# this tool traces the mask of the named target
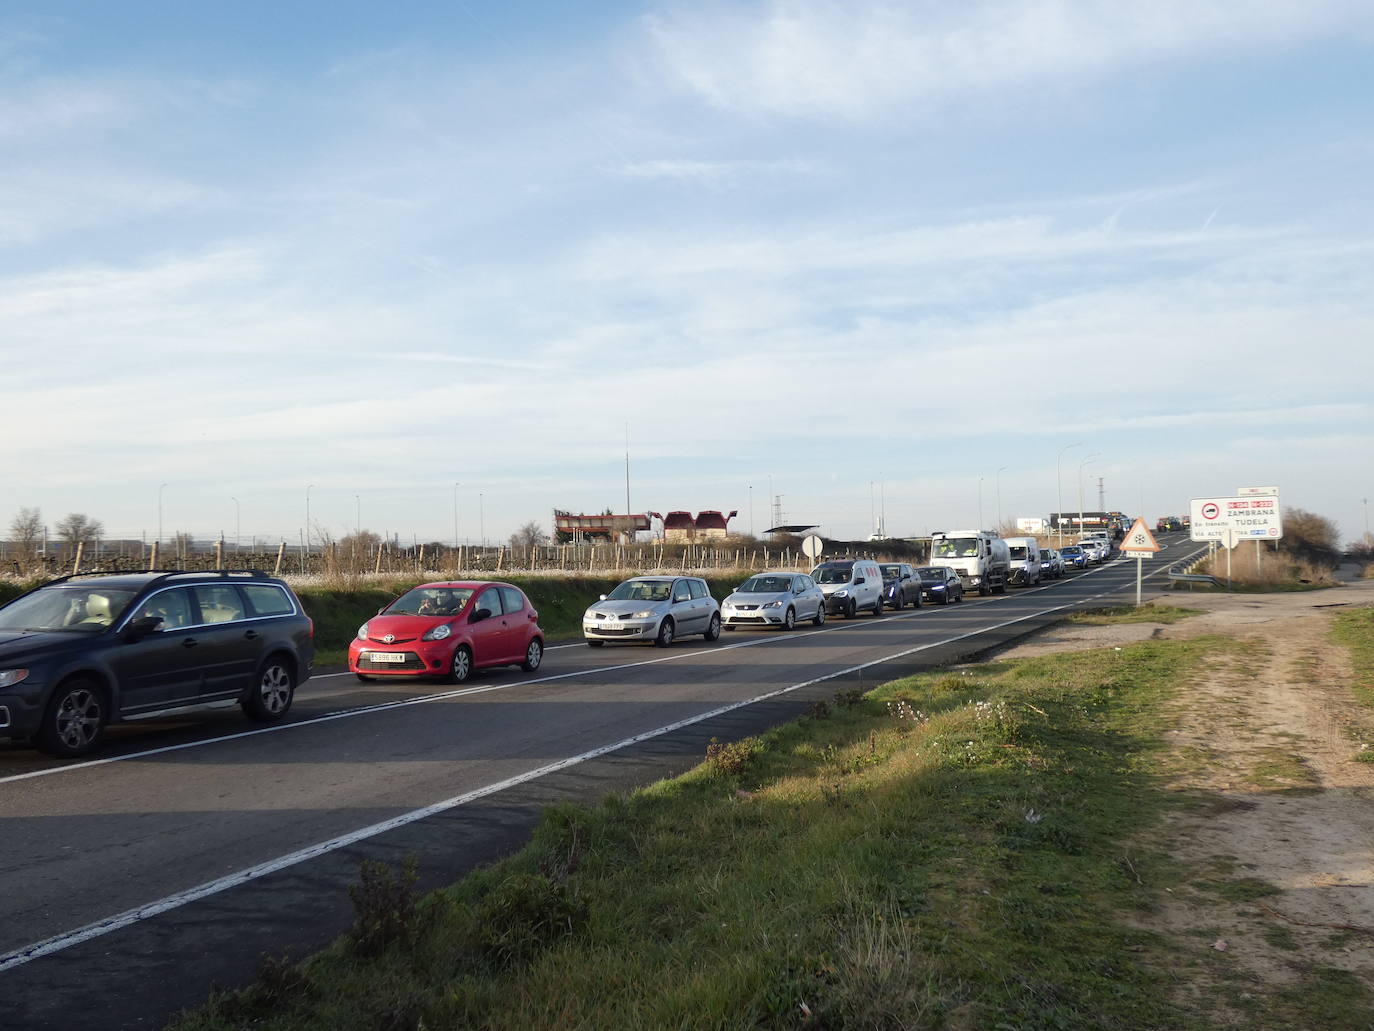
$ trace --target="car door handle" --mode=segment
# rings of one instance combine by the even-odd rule
[[[259,638],[259,633],[255,630],[250,629],[246,631],[244,635],[245,639],[252,640]]]
[[[185,648],[195,647],[197,645],[197,641],[193,638],[184,638],[181,645]]]

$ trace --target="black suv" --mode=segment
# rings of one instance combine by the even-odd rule
[[[212,572],[157,571],[142,573],[81,574],[53,580],[0,606],[0,737],[32,738],[43,751],[67,758],[93,750],[108,723],[167,715],[217,703],[239,703],[250,718],[264,723],[282,719],[291,707],[295,687],[310,676],[314,657],[313,624],[286,582],[252,569]]]

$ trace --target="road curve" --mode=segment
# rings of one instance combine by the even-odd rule
[[[1135,561],[1118,560],[1064,580],[1000,596],[783,632],[728,633],[715,645],[689,638],[666,651],[642,647],[550,648],[539,674],[495,670],[460,686],[360,684],[347,675],[319,677],[302,686],[289,724],[253,729],[232,712],[200,719],[116,729],[94,760],[61,762],[18,748],[0,749],[0,871],[0,986],[7,1000],[6,1026],[39,1029],[160,1027],[178,1009],[201,1002],[213,986],[243,984],[254,977],[265,955],[298,957],[327,943],[352,921],[347,892],[362,860],[419,857],[422,888],[447,883],[523,844],[543,805],[559,800],[589,800],[683,771],[698,762],[710,737],[742,737],[793,717],[811,702],[848,686],[866,686],[999,646],[1081,607],[1134,599]],[[1145,564],[1148,585],[1162,585],[1167,565],[1200,548],[1179,534],[1161,536],[1167,550]]]

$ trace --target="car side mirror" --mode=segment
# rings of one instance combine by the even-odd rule
[[[491,617],[492,613],[490,609],[484,607],[476,610],[469,619],[473,623],[485,620]]]
[[[383,614],[388,606],[384,605],[377,610],[377,615]]]
[[[164,622],[163,618],[159,616],[143,616],[133,620],[125,627],[124,636],[131,641],[139,640],[159,630]]]
[[[866,582],[864,577],[860,576],[855,578],[854,583],[856,585],[862,584]]]
[[[604,601],[608,598],[606,594],[602,594],[598,596],[600,601]]]

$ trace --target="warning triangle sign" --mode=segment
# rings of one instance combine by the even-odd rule
[[[1148,528],[1143,518],[1137,518],[1122,542],[1120,550],[1127,551],[1158,552],[1160,547]]]

